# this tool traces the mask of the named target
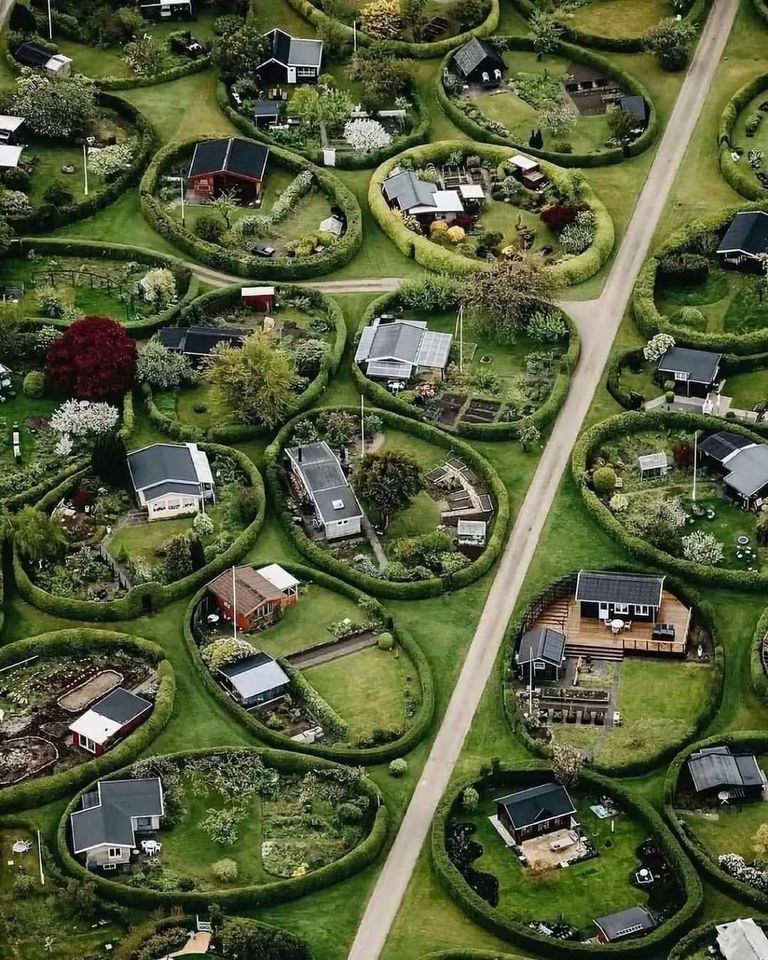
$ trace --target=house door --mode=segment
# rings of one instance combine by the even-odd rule
[[[607,620],[609,615],[609,607],[607,603],[602,603],[602,601],[599,605],[599,619],[603,621]]]
[[[290,84],[295,84],[297,79],[296,72],[296,68],[289,66],[287,69],[287,82]]]

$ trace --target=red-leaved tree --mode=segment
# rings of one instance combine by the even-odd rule
[[[136,345],[119,323],[105,316],[91,315],[76,321],[51,345],[45,368],[46,383],[49,387],[75,399],[95,401],[106,401],[117,404],[133,384],[136,366]]]

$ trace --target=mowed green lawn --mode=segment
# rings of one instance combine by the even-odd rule
[[[671,7],[663,0],[591,0],[574,11],[567,9],[559,12],[561,16],[570,26],[593,34],[614,37],[626,37],[639,36],[661,19],[671,15]]]
[[[768,325],[768,303],[761,295],[760,279],[755,275],[732,270],[723,270],[712,260],[708,277],[704,283],[666,285],[657,283],[656,301],[660,310],[676,319],[677,312],[684,306],[696,307],[704,316],[706,321],[705,331],[713,332],[741,333],[765,329]]]
[[[309,584],[301,589],[299,602],[286,608],[280,622],[254,635],[251,640],[258,648],[275,657],[284,657],[331,641],[335,638],[327,629],[331,624],[348,618],[354,622],[360,622],[365,618],[355,602],[342,595],[315,584]]]
[[[110,552],[116,556],[124,549],[129,558],[151,564],[161,562],[155,551],[176,536],[187,534],[192,526],[194,514],[167,520],[158,520],[136,526],[125,526],[116,531],[109,544]],[[220,531],[222,518],[222,507],[206,507],[206,512],[214,524],[214,536]]]
[[[733,374],[727,377],[724,390],[724,394],[733,398],[733,406],[743,409],[751,409],[753,405],[768,400],[768,369],[762,368],[750,372]]]

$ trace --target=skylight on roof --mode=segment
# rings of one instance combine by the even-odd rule
[[[332,508],[335,510],[342,510],[344,507],[344,501],[340,499],[334,499],[332,502]]]

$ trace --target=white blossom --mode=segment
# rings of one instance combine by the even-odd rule
[[[646,344],[643,349],[643,353],[646,360],[655,362],[661,359],[668,350],[675,346],[675,340],[672,335],[664,333],[658,333],[651,338]]]
[[[159,308],[164,308],[172,302],[176,295],[176,283],[174,275],[170,270],[163,268],[156,268],[149,271],[142,279],[140,283],[146,300]]]
[[[55,453],[59,456],[67,458],[66,457],[70,456],[73,450],[74,446],[72,439],[68,434],[62,434],[58,440],[54,448]]]
[[[346,123],[344,129],[344,139],[354,150],[366,152],[386,147],[391,143],[392,139],[390,135],[378,121],[370,119],[353,119]]]
[[[122,143],[112,145],[101,148],[91,148],[88,152],[88,168],[91,173],[98,176],[107,177],[129,167],[133,159],[135,150],[133,140]]]
[[[709,532],[696,531],[682,538],[683,556],[690,561],[713,566],[723,561],[724,552],[722,544]]]
[[[108,432],[116,427],[119,417],[119,411],[113,406],[107,403],[72,400],[68,400],[54,411],[50,420],[50,426],[54,431],[71,440],[91,437]]]

